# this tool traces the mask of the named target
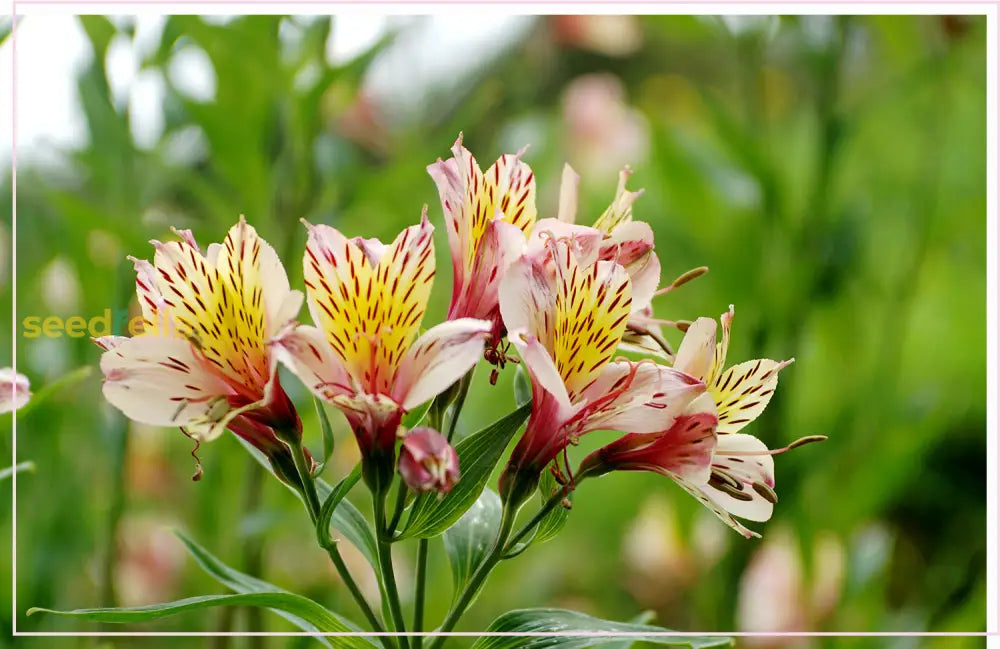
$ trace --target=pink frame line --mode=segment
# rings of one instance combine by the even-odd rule
[[[668,0],[627,0],[629,5],[708,7],[715,5],[767,5],[838,4],[817,0],[727,0],[705,0],[701,2],[672,2]],[[435,0],[427,4],[446,6],[468,5],[491,6],[519,5],[536,6],[540,4],[569,6],[592,5],[610,5],[609,0]],[[266,5],[277,6],[275,0],[97,0],[87,4],[100,5],[186,5],[190,6],[219,5]],[[407,4],[398,0],[288,0],[288,5],[318,5],[334,7],[341,5],[377,6],[386,5],[401,6]],[[896,5],[942,5],[941,0],[881,0],[873,4]],[[79,0],[20,0],[19,5],[79,5]],[[960,0],[961,5],[1000,6],[995,0]],[[866,2],[841,2],[850,5],[862,5]]]
[[[347,633],[269,632],[31,632],[17,630],[16,491],[17,471],[12,471],[12,635],[30,637],[235,637],[250,636],[273,637],[378,637],[382,636],[459,637],[611,637],[617,638],[670,636],[677,637],[725,636],[734,638],[751,637],[785,637],[798,638],[833,637],[1000,637],[1000,630],[973,632],[891,632],[883,631],[863,632],[806,631],[764,632],[718,632],[674,631],[659,633],[557,632],[405,632],[351,632]],[[17,0],[11,0],[11,95],[12,99],[11,118],[12,242],[11,277],[16,278],[17,172]],[[629,4],[656,6],[688,6],[711,7],[717,5],[766,5],[837,4],[816,0],[770,0],[758,3],[753,0],[705,1],[698,4],[665,0],[630,0]],[[115,6],[136,5],[275,5],[275,0],[99,0],[96,4]],[[290,0],[289,5],[365,5],[370,6],[403,4],[395,0]],[[436,5],[538,5],[538,0],[436,0]],[[606,0],[544,0],[544,4],[574,6],[611,4]],[[904,5],[942,5],[941,0],[882,0],[879,4]],[[20,5],[75,5],[74,0],[21,0]],[[12,280],[12,332],[17,332],[17,282]],[[17,419],[15,415],[12,419],[12,468],[17,462]],[[1000,3],[992,0],[963,0],[962,5],[993,6],[1000,15]],[[17,367],[16,335],[12,339],[12,365],[15,372]],[[1000,580],[998,578],[997,611],[1000,623]],[[1000,137],[996,143],[997,159],[1000,162]],[[1000,235],[993,243],[1000,251]],[[841,2],[847,5],[866,4],[862,2]]]

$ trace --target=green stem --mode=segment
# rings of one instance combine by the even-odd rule
[[[465,402],[469,390],[474,369],[466,373],[459,381],[458,393],[455,398],[453,414],[450,419],[446,437],[449,443],[451,443],[457,426],[458,419]]]
[[[416,569],[416,583],[413,620],[413,631],[418,632],[423,632],[425,587],[429,543],[427,539],[420,538],[418,546]],[[423,639],[421,636],[417,636],[412,639],[412,649],[422,649]]]
[[[386,631],[368,604],[356,583],[351,576],[348,568],[342,558],[336,544],[325,548],[338,573],[346,585],[374,631],[380,633]],[[387,636],[380,636],[379,639],[385,649],[395,649],[395,645]]]
[[[342,580],[347,586],[352,596],[375,632],[384,632],[384,628],[368,604],[344,562],[335,543],[323,548],[327,553]],[[305,457],[304,450],[300,443],[289,443],[290,448],[303,490],[306,505],[311,520],[315,526],[318,520],[321,507],[313,478],[310,473],[308,463]],[[394,645],[390,642],[388,638],[383,636],[379,638],[386,649],[394,649]]]
[[[387,528],[387,536],[391,539],[395,532],[404,510],[405,506],[407,491],[407,487],[401,478],[398,483],[395,504],[394,513],[390,522]]]
[[[460,594],[440,627],[438,632],[445,633],[450,632],[463,614],[482,584],[495,566],[501,560],[516,517],[517,511],[515,507],[508,507],[505,503],[499,530],[493,546],[489,553],[477,568]],[[445,642],[446,636],[437,636],[428,649],[438,649]]]
[[[391,557],[390,536],[386,527],[385,506],[386,494],[382,493],[373,494],[373,502],[375,523],[377,530],[377,553],[382,575],[385,592],[393,625],[393,630],[397,632],[405,632],[405,624],[403,619]],[[408,649],[408,637],[399,635],[398,641],[402,649]]]
[[[306,459],[303,446],[299,443],[289,445],[303,490],[303,494],[311,521],[316,525],[321,507],[314,481],[310,473],[308,463]]]

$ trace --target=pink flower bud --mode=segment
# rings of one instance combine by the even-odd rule
[[[410,431],[403,440],[398,466],[399,473],[409,488],[416,492],[436,491],[442,495],[450,491],[459,478],[459,460],[455,451],[438,431],[425,427],[419,427]]]

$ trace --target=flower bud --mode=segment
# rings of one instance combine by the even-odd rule
[[[433,491],[443,494],[449,493],[459,477],[459,460],[455,451],[438,431],[425,427],[418,427],[410,431],[403,440],[398,466],[399,473],[409,488],[417,493]]]

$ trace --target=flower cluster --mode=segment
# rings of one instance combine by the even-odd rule
[[[224,240],[202,252],[189,231],[177,231],[179,241],[154,243],[154,261],[135,260],[137,294],[146,327],[140,336],[101,338],[105,398],[131,418],[150,424],[179,427],[198,441],[212,440],[227,428],[265,453],[280,477],[296,485],[294,448],[301,443],[302,425],[277,376],[282,363],[318,398],[338,408],[349,423],[361,453],[363,478],[373,493],[384,493],[398,474],[411,491],[447,494],[460,478],[457,455],[446,437],[432,428],[404,429],[403,416],[433,399],[448,400],[481,358],[491,365],[491,384],[512,356],[512,347],[529,375],[532,394],[531,414],[500,477],[500,495],[515,510],[534,492],[544,471],[551,469],[567,493],[586,478],[618,471],[653,471],[670,477],[743,535],[754,535],[736,519],[767,521],[775,504],[773,454],[758,438],[740,431],[762,413],[777,386],[779,371],[792,361],[752,360],[725,368],[733,309],[721,316],[722,340],[717,341],[715,319],[674,322],[653,317],[654,298],[705,272],[690,271],[662,289],[652,227],[633,218],[633,205],[642,193],[625,188],[631,172],[623,170],[614,200],[589,226],[577,223],[577,173],[565,166],[556,218],[537,218],[535,175],[519,153],[503,155],[484,172],[459,138],[452,148],[453,157],[427,167],[439,193],[451,254],[454,282],[446,322],[421,330],[435,275],[433,227],[425,212],[390,243],[345,235],[331,226],[306,224],[308,239],[303,260],[304,294],[293,289],[275,252],[242,217]],[[590,454],[573,471],[568,451],[584,434],[598,430],[619,431],[618,438]],[[687,331],[676,353],[662,335],[661,324]],[[312,324],[297,321],[305,297]]]

